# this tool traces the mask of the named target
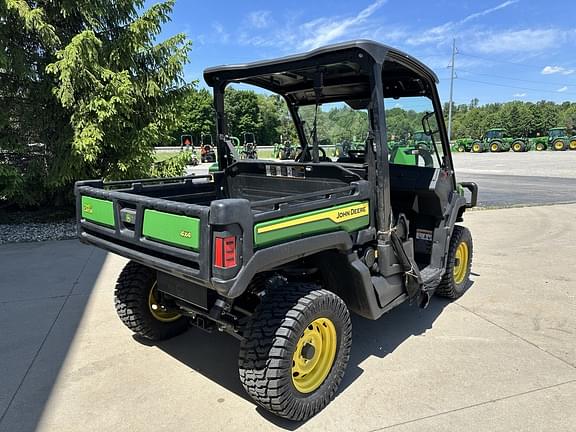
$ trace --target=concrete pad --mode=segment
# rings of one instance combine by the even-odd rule
[[[20,384],[57,315],[65,298],[48,298],[44,299],[6,303],[0,303],[0,369],[2,378],[0,388],[0,416],[4,413],[12,397],[17,390]]]
[[[0,302],[43,298],[67,295],[89,256],[95,249],[84,245],[74,240],[52,241],[32,243],[9,244],[0,246],[0,273],[3,277],[0,281]]]
[[[495,401],[488,401],[483,404],[428,418],[422,419],[406,424],[378,430],[385,430],[393,432],[416,432],[472,431],[507,432],[511,431],[520,432],[548,431],[553,432],[574,432],[574,418],[572,414],[576,411],[576,383],[572,381],[568,383]]]
[[[466,215],[466,222],[473,234],[475,247],[473,272],[477,274],[477,283],[458,303],[462,306],[572,365],[576,367],[576,279],[574,258],[576,254],[576,226],[572,222],[576,220],[576,205],[538,207],[472,212]]]
[[[299,428],[302,430],[368,430],[409,420],[415,416],[430,415],[457,408],[561,383],[576,378],[576,370],[457,306],[438,301],[426,312],[405,305],[376,322],[355,318],[353,354],[341,394],[325,411]],[[112,291],[96,290],[92,294],[66,360],[37,430],[42,431],[109,430],[137,430],[186,426],[193,430],[245,430],[247,423],[256,431],[275,430],[293,424],[276,419],[255,406],[245,395],[237,377],[238,342],[229,336],[220,334],[208,335],[196,330],[157,346],[146,346],[133,339],[117,318],[112,308]],[[116,275],[102,274],[102,280]]]
[[[574,310],[570,298],[574,284],[565,261],[574,255],[572,232],[562,223],[576,218],[576,205],[471,212],[465,216],[476,240],[474,285],[456,304],[437,299],[424,312],[405,304],[375,322],[355,317],[352,358],[339,395],[324,411],[304,424],[281,421],[259,408],[245,396],[237,376],[238,341],[225,334],[208,335],[196,330],[155,346],[138,343],[114,315],[112,286],[126,260],[109,255],[103,264],[93,260],[76,281],[77,292],[70,296],[0,427],[0,431],[152,430],[156,429],[266,431],[274,430],[367,431],[401,427],[417,430],[467,430],[547,430],[559,430],[576,422],[574,406],[576,370],[573,364]],[[466,412],[475,421],[467,424]],[[544,420],[532,419],[535,412]],[[538,317],[539,328],[533,324]]]

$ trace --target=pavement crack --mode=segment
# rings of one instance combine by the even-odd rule
[[[368,432],[376,432],[412,423],[453,413],[498,402],[511,399],[518,397],[543,391],[555,388],[574,383],[576,383],[576,379],[572,379],[564,382],[522,392],[494,399],[449,410],[421,417],[374,429],[369,430]]]
[[[513,332],[499,324],[466,307],[459,303],[455,302],[456,305],[479,318],[499,328],[509,334],[536,348],[542,352],[558,360],[572,368],[576,370],[576,365],[575,365],[560,357],[544,349],[536,344],[525,338]]]
[[[94,253],[94,248],[90,253],[80,271],[71,286],[68,293],[64,296],[65,298],[60,307],[56,315],[48,329],[25,372],[16,389],[10,398],[0,418],[0,426],[1,426],[13,403],[21,389],[36,361],[55,325],[61,315],[63,310],[72,294]]]

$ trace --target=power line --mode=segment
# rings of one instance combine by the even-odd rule
[[[460,80],[471,82],[488,85],[493,86],[509,88],[522,90],[551,93],[555,94],[559,96],[564,95],[576,95],[576,93],[572,92],[560,92],[552,90],[537,89],[533,88],[524,87],[508,85],[496,83],[470,79],[464,78],[457,78]]]
[[[523,63],[511,61],[509,60],[497,60],[493,58],[489,58],[470,54],[458,52],[460,53],[458,54],[468,57],[480,59],[486,61],[497,63],[501,63],[510,64],[514,65],[529,68],[533,68],[542,69],[546,66]]]
[[[483,76],[502,79],[513,81],[533,83],[540,84],[553,85],[568,86],[572,86],[576,85],[576,83],[564,82],[561,83],[556,81],[552,82],[546,82],[533,80],[529,80],[499,75],[488,74],[471,71],[467,69],[458,68],[457,70],[470,74],[474,75]]]

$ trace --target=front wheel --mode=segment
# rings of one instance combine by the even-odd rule
[[[335,396],[347,366],[351,345],[351,322],[349,312],[343,300],[333,293],[311,283],[288,283],[266,294],[244,329],[244,339],[240,346],[239,365],[240,379],[247,393],[259,404],[274,414],[287,419],[303,421],[313,416],[323,409]]]
[[[484,150],[482,144],[479,142],[474,142],[471,149],[473,153],[482,153]]]
[[[570,140],[569,145],[569,149],[573,151],[576,150],[576,137],[572,137]]]
[[[535,147],[536,151],[545,151],[547,147],[546,146],[545,144],[541,143],[537,143]]]
[[[515,152],[522,152],[526,151],[526,144],[521,140],[516,140],[512,145],[512,150]]]
[[[162,304],[162,295],[157,289],[156,272],[152,269],[132,261],[124,267],[117,281],[114,294],[116,311],[122,322],[137,335],[147,339],[157,341],[167,339],[182,333],[188,328],[188,323],[186,318],[176,313],[167,311]]]
[[[447,259],[446,271],[436,291],[437,295],[453,299],[456,299],[463,295],[470,284],[470,279],[469,279],[471,268],[473,252],[473,245],[471,233],[467,228],[456,225],[454,228],[450,243],[449,253]]]

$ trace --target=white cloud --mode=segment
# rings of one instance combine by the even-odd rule
[[[510,0],[502,3],[492,8],[486,9],[480,12],[469,15],[460,21],[459,22],[458,24],[463,24],[474,19],[484,16],[499,10],[507,7],[516,3],[520,0]]]
[[[557,88],[557,92],[564,92],[568,90],[568,86],[564,86],[558,89]]]
[[[543,68],[541,72],[543,75],[556,74],[569,75],[574,73],[576,71],[573,69],[567,69],[561,66],[547,66]]]
[[[501,32],[486,32],[478,35],[478,39],[473,45],[476,50],[487,54],[518,52],[533,52],[542,51],[556,46],[563,38],[563,34],[561,30],[557,29],[524,29],[522,30],[509,30]]]
[[[271,11],[261,10],[259,11],[255,11],[248,14],[248,21],[251,26],[255,28],[260,29],[266,28],[270,26],[272,22]]]
[[[512,96],[514,97],[521,98],[523,98],[527,96],[527,93],[523,92],[525,93],[516,93]]]
[[[304,40],[299,44],[302,49],[312,49],[333,42],[345,35],[350,38],[350,33],[358,30],[360,26],[366,22],[387,0],[377,0],[362,10],[355,16],[343,18],[327,17],[323,17],[304,23],[300,28],[304,36]]]
[[[258,47],[272,47],[286,51],[301,50],[310,50],[327,44],[345,40],[364,38],[383,40],[402,40],[406,35],[400,28],[384,28],[372,18],[375,12],[388,1],[386,0],[375,0],[357,13],[345,16],[325,16],[298,23],[297,16],[289,16],[282,20],[276,19],[268,12],[260,11],[249,14],[247,23],[252,24],[252,29],[244,26],[240,29],[236,39],[240,44]],[[261,29],[267,27],[266,31],[256,32],[252,30],[259,25]]]
[[[216,38],[219,42],[224,44],[228,42],[230,38],[230,34],[224,29],[224,26],[220,23],[216,22],[212,24],[212,25]]]
[[[518,2],[520,0],[508,0],[494,7],[490,8],[471,14],[456,22],[452,21],[447,22],[441,25],[436,26],[424,31],[420,35],[412,37],[407,40],[407,43],[411,45],[421,45],[439,42],[448,38],[455,33],[455,30],[459,27],[471,21],[489,14],[505,8]]]

